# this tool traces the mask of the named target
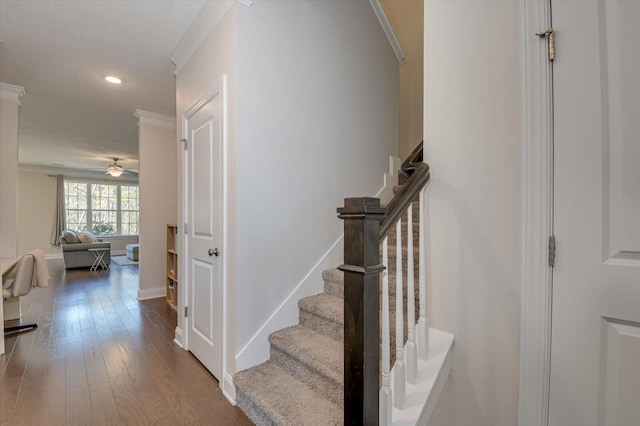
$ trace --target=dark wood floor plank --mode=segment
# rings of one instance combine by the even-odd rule
[[[32,291],[21,300],[23,322],[37,322],[39,326],[35,331],[5,337],[6,355],[0,358],[0,425],[71,425],[76,424],[107,425],[136,424],[145,425],[210,424],[221,425],[252,425],[246,416],[223,397],[217,381],[190,353],[180,348],[173,342],[178,317],[162,298],[138,302],[138,266],[121,267],[115,264],[108,270],[92,273],[86,269],[65,270],[60,259],[47,262],[51,278],[49,287]]]
[[[71,424],[90,424],[91,418],[91,408],[89,396],[89,389],[82,340],[77,341],[74,336],[66,345],[66,363],[65,367],[66,375],[66,381],[65,392],[67,408],[74,408],[66,410],[66,423]]]
[[[14,414],[17,399],[19,395],[20,387],[23,378],[21,377],[3,378],[0,382],[0,424],[9,424],[10,421]]]
[[[121,418],[118,412],[114,396],[111,387],[106,387],[101,389],[91,390],[90,396],[92,411],[92,425],[114,425],[125,424],[124,419]]]
[[[62,391],[66,388],[66,360],[63,353],[63,357],[55,359],[50,359],[48,363],[48,368],[43,381],[43,397],[40,403],[47,412],[52,425],[64,425],[66,418],[66,392]]]

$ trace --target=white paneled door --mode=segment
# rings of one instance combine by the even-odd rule
[[[554,232],[557,243],[557,256],[553,274],[553,296],[549,420],[550,426],[640,425],[640,0],[552,0],[552,17],[555,30],[556,56],[553,67],[554,91]]]
[[[216,89],[204,97],[185,113],[183,125],[187,147],[185,169],[187,212],[186,250],[188,303],[187,330],[187,344],[189,349],[218,380],[222,379],[222,266],[221,258],[222,236],[222,149],[224,138],[224,79],[221,79]]]

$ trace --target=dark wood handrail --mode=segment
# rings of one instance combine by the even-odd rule
[[[380,256],[380,242],[387,234],[429,180],[429,166],[423,162],[423,145],[422,141],[401,166],[401,170],[408,178],[386,208],[381,206],[379,198],[346,198],[344,207],[338,208],[339,217],[344,220],[344,264],[338,267],[344,272],[344,425],[377,425],[379,420],[380,328],[380,272],[384,270]]]
[[[392,199],[387,206],[387,213],[384,219],[380,223],[380,235],[379,240],[382,241],[409,205],[428,182],[430,178],[430,169],[427,163],[423,163],[423,142],[421,142],[403,163],[400,170],[409,176],[409,177]]]

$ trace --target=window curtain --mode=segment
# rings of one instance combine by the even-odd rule
[[[54,222],[50,238],[50,244],[54,245],[58,245],[60,244],[59,240],[65,228],[66,219],[65,214],[64,183],[64,177],[61,175],[57,175],[56,178],[57,187],[56,198],[56,209],[54,218]]]

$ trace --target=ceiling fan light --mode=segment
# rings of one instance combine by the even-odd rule
[[[105,77],[105,80],[113,84],[121,84],[122,82],[122,80],[121,79],[117,77],[112,75],[109,75]]]
[[[123,172],[124,171],[121,165],[115,164],[108,166],[108,174],[114,177],[119,177]]]

